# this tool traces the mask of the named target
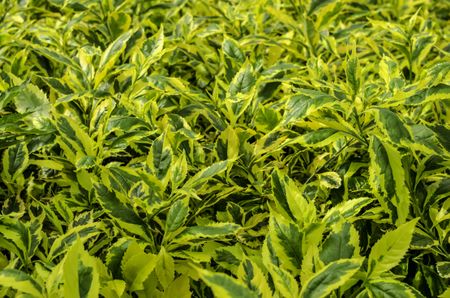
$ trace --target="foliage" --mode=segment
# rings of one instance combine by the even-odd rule
[[[450,25],[450,2],[434,0],[386,1],[256,0],[242,1],[184,0],[0,0],[0,201],[0,297],[341,297],[449,297],[450,257]]]

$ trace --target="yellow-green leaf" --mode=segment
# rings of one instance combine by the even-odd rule
[[[375,195],[386,213],[390,214],[392,221],[398,225],[404,223],[409,213],[410,199],[410,193],[405,181],[406,175],[401,162],[402,158],[398,150],[389,143],[380,139],[376,136],[372,136],[369,148],[370,161],[369,170],[369,181]]]
[[[413,220],[399,226],[398,228],[383,235],[381,239],[376,242],[372,249],[368,259],[368,276],[372,278],[380,276],[383,273],[388,271],[400,263],[407,251],[411,242],[414,229],[418,219]]]
[[[359,269],[362,263],[362,259],[344,259],[336,261],[330,263],[321,270],[313,275],[302,288],[300,295],[303,298],[320,298],[325,297],[333,291],[346,283]]]
[[[118,37],[114,42],[110,44],[101,56],[97,71],[95,76],[94,83],[94,88],[97,88],[120,57],[120,56],[125,49],[127,41],[131,38],[131,32],[127,31]]]
[[[14,269],[4,269],[0,271],[0,286],[5,287],[10,287],[16,290],[20,293],[28,294],[32,297],[44,297],[42,288],[37,281],[27,274],[21,271]]]

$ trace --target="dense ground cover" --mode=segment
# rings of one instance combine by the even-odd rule
[[[280,0],[219,1],[209,0],[143,1],[136,0],[1,0],[0,5],[0,133],[1,172],[0,185],[0,296],[13,297],[244,297],[449,297],[450,257],[450,5],[449,1],[413,0],[382,1]]]

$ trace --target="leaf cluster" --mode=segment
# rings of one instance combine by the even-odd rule
[[[434,0],[389,1],[277,0],[163,0],[0,0],[0,297],[292,297],[449,297],[450,259],[450,2]]]

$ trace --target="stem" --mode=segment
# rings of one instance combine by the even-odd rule
[[[359,131],[361,135],[361,141],[362,139],[367,146],[369,145],[369,143],[365,135],[364,134],[363,129],[360,122],[358,113],[357,112],[355,107],[353,107],[353,114],[355,118],[356,123]]]

